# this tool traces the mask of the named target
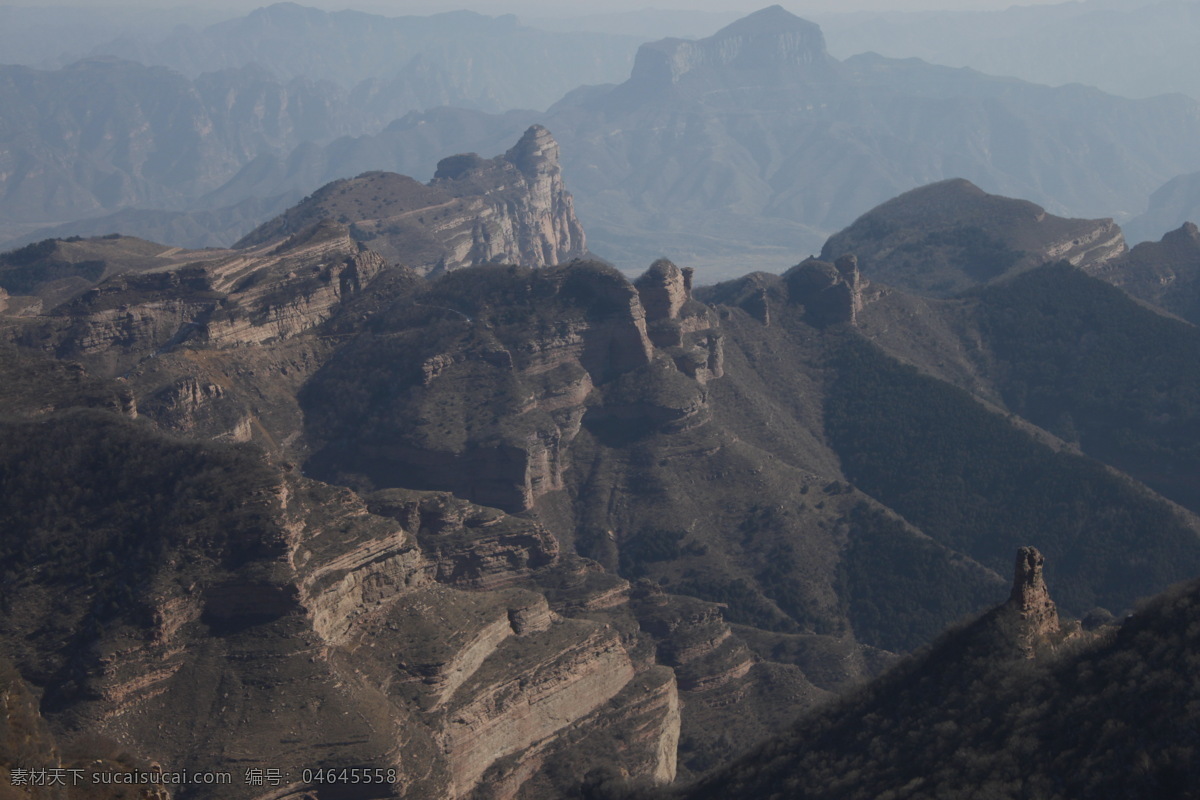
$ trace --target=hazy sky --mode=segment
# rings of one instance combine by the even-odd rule
[[[768,0],[609,0],[601,4],[590,0],[450,0],[298,0],[300,4],[331,10],[354,8],[387,15],[424,14],[461,8],[468,8],[487,14],[514,13],[536,13],[541,15],[568,16],[649,8],[750,12],[771,4]],[[805,0],[801,2],[783,2],[784,7],[800,15],[807,13],[862,10],[914,10],[937,9],[975,10],[1001,9],[1013,5],[1048,4],[1059,0],[1027,0],[1018,4],[1007,0]],[[86,7],[129,6],[178,7],[199,6],[194,0],[62,0],[0,0],[0,6],[82,6]],[[209,10],[220,6],[235,11],[245,11],[270,3],[266,0],[212,0],[202,5]]]

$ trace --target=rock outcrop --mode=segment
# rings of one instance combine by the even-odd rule
[[[871,284],[861,276],[856,256],[849,254],[838,258],[835,263],[810,258],[788,271],[784,277],[787,288],[789,302],[803,306],[805,320],[818,328],[840,323],[856,324],[858,315],[864,305],[864,290]],[[761,302],[763,315],[760,319],[766,320],[765,295],[763,291]],[[760,303],[751,303],[751,310],[757,309]]]
[[[404,264],[421,274],[432,274],[485,263],[507,263],[538,267],[561,263],[586,255],[586,238],[562,178],[557,142],[545,128],[535,125],[504,155],[486,160],[473,153],[443,158],[428,186],[395,173],[373,172],[328,184],[284,214],[260,226],[237,243],[236,248],[252,247],[304,229],[320,220],[334,220],[351,226],[356,239],[391,262]]]
[[[1050,595],[1043,576],[1044,557],[1035,547],[1022,547],[1017,552],[1011,595],[1004,609],[1016,614],[1020,622],[1019,645],[1026,656],[1032,658],[1040,647],[1050,643],[1060,634],[1061,630],[1056,606]]]
[[[539,497],[565,488],[563,473],[570,467],[568,452],[600,387],[643,370],[667,391],[661,394],[662,423],[690,416],[703,406],[701,382],[721,373],[719,337],[708,330],[708,310],[695,302],[689,316],[659,321],[674,326],[677,346],[661,354],[652,343],[638,291],[613,269],[582,261],[564,267],[536,270],[458,272],[433,294],[414,299],[413,314],[386,338],[366,340],[348,348],[315,377],[310,402],[315,405],[346,380],[359,380],[361,365],[384,359],[407,365],[405,382],[389,390],[408,411],[372,420],[375,432],[364,437],[361,419],[345,419],[324,411],[309,420],[315,439],[329,442],[311,463],[322,475],[337,470],[369,475],[377,487],[411,485],[446,491],[512,512],[530,509]],[[504,293],[517,286],[525,316],[498,319],[486,286],[491,282]],[[466,338],[439,340],[429,335],[428,319],[445,319],[452,312]],[[632,398],[613,404],[643,407],[647,398]],[[550,312],[556,322],[546,326],[537,321]],[[630,379],[629,391],[640,391],[637,380]],[[452,429],[461,433],[446,438],[441,432]],[[348,439],[334,434],[345,429]]]
[[[1159,242],[1142,242],[1120,257],[1102,263],[1085,266],[1085,272],[1115,285],[1132,295],[1173,313],[1194,324],[1200,324],[1200,231],[1195,224],[1188,222],[1165,234]]]
[[[495,590],[529,578],[538,570],[554,565],[559,557],[558,541],[538,523],[522,521],[495,510],[474,505],[443,492],[415,492],[393,489],[380,491],[369,497],[370,508],[375,513],[398,520],[417,535],[423,553],[428,560],[433,578],[440,583],[463,588]],[[530,625],[523,613],[513,627]]]
[[[64,357],[85,358],[99,371],[118,374],[146,359],[186,344],[213,347],[236,347],[293,337],[327,320],[343,301],[359,293],[384,267],[382,258],[353,240],[345,226],[323,221],[286,240],[241,251],[202,251],[184,265],[155,266],[145,271],[116,274],[32,323],[13,330],[16,342]]]

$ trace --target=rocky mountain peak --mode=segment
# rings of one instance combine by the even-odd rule
[[[1052,261],[1065,261],[1086,271],[1094,271],[1127,252],[1122,232],[1112,219],[1070,219],[1052,215],[1036,203],[987,193],[968,180],[950,179],[913,189],[872,209],[826,242],[820,257],[827,260],[841,253],[854,252],[864,273],[874,280],[921,294],[945,297]]]
[[[690,73],[722,72],[727,70],[783,72],[804,78],[829,74],[837,63],[827,52],[823,34],[819,26],[792,14],[777,4],[756,12],[729,25],[707,38],[696,41],[668,39],[642,45],[637,54],[630,84],[649,88],[677,84]]]
[[[508,263],[543,267],[586,255],[586,238],[561,174],[558,144],[546,128],[534,124],[507,153],[487,160],[473,152],[442,158],[429,185],[394,173],[375,171],[327,184],[295,207],[247,235],[235,247],[256,246],[303,229],[319,219],[332,219],[353,227],[354,237],[388,260],[405,264],[421,274],[448,271],[483,263]]]
[[[531,178],[559,171],[559,145],[548,129],[536,124],[528,128],[514,147],[507,151],[504,157],[526,176]]]
[[[784,276],[789,302],[804,306],[806,321],[819,327],[840,323],[856,324],[858,313],[862,310],[864,301],[863,292],[870,284],[862,276],[858,268],[858,259],[852,254],[847,254],[838,258],[835,263],[811,258],[792,268]]]
[[[690,267],[681,269],[667,259],[659,259],[640,277],[636,280],[635,284],[648,321],[652,322],[661,319],[676,319],[683,306],[691,297],[691,280],[693,271]]]
[[[1169,232],[1163,236],[1163,241],[1168,242],[1189,242],[1193,244],[1200,244],[1200,228],[1195,224],[1191,222],[1186,222],[1179,228]]]
[[[1012,590],[1006,607],[1017,613],[1023,624],[1020,636],[1022,649],[1028,657],[1033,657],[1037,644],[1060,632],[1059,619],[1055,603],[1051,598],[1043,576],[1044,557],[1036,547],[1027,546],[1019,548],[1016,558]]]

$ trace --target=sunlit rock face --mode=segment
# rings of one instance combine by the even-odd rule
[[[429,185],[389,172],[372,172],[328,184],[284,214],[260,226],[237,243],[236,247],[247,247],[284,237],[323,219],[334,220],[350,226],[355,238],[390,262],[404,264],[423,276],[480,264],[499,263],[539,267],[563,263],[587,254],[586,236],[574,212],[574,202],[563,181],[557,142],[546,128],[535,124],[504,154],[487,160],[471,152],[442,159]]]

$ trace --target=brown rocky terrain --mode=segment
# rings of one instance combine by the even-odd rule
[[[405,176],[378,172],[328,184],[285,214],[260,226],[234,245],[240,249],[293,234],[324,218],[351,225],[354,238],[394,263],[402,263],[423,275],[484,263],[517,263],[529,266],[551,266],[586,254],[586,240],[561,177],[558,145],[547,129],[535,124],[509,152],[488,161],[472,153],[442,159],[432,180],[427,186]]]
[[[758,273],[711,288],[693,287],[691,270],[659,259],[633,282],[599,262],[464,265],[426,276],[388,260],[323,211],[297,232],[234,250],[175,253],[96,277],[94,285],[39,313],[3,314],[0,531],[6,588],[0,611],[0,649],[37,690],[51,732],[105,736],[140,758],[175,768],[236,771],[231,787],[181,787],[175,797],[568,797],[594,772],[661,784],[696,775],[932,638],[949,623],[1002,600],[1014,540],[1052,555],[1068,613],[1128,609],[1137,596],[1200,570],[1197,518],[1132,480],[1082,457],[1027,421],[983,407],[966,393],[902,365],[888,350],[934,357],[924,332],[938,331],[968,354],[973,328],[963,302],[921,299],[867,280],[861,258],[808,259],[780,276]],[[463,156],[430,186],[399,182],[416,197],[458,180],[471,191],[528,166],[546,188],[556,185],[548,141],[535,128],[510,155],[487,163]],[[1016,613],[1049,630],[1054,614],[1030,550]],[[395,780],[350,791],[303,773],[320,767],[394,770]],[[987,357],[965,359],[998,399],[1005,389]],[[246,784],[245,771],[279,768],[277,787]]]

